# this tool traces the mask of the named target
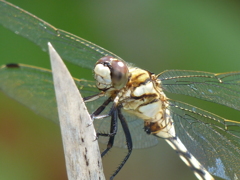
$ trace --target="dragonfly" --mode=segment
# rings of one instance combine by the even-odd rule
[[[52,44],[63,59],[78,66],[89,69],[94,70],[96,82],[82,79],[74,79],[86,102],[87,107],[93,118],[102,118],[105,114],[106,118],[94,121],[94,125],[98,132],[106,132],[110,127],[110,134],[102,133],[98,135],[111,136],[108,138],[99,138],[100,142],[113,146],[128,148],[128,154],[114,173],[112,179],[119,172],[129,157],[133,148],[147,148],[157,144],[159,138],[165,139],[181,158],[192,170],[199,179],[213,179],[212,175],[227,179],[240,179],[240,122],[224,118],[183,102],[173,100],[166,97],[165,92],[187,95],[203,100],[209,101],[235,109],[240,111],[240,71],[216,74],[207,72],[183,70],[167,70],[156,75],[152,73],[130,65],[115,54],[93,43],[55,27],[28,12],[6,1],[0,0],[0,24],[18,34],[28,39],[46,51],[48,41]],[[8,64],[0,67],[0,90],[37,113],[57,123],[58,117],[51,71],[46,69],[22,64]],[[126,68],[125,76],[120,73],[120,77],[124,77],[128,80],[109,76],[109,70],[112,74],[114,60]],[[117,128],[114,124],[119,119],[123,125]],[[106,148],[102,156],[110,149]],[[132,90],[128,91],[126,84]],[[124,83],[117,83],[116,79]],[[143,74],[141,79],[138,73]]]

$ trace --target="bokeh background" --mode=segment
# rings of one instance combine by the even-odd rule
[[[208,1],[193,1],[189,0],[175,1],[112,1],[108,0],[104,1],[57,0],[8,0],[11,2],[41,18],[58,28],[63,29],[97,44],[115,53],[127,61],[152,72],[158,73],[167,69],[181,69],[207,71],[216,73],[240,70],[240,1],[220,1],[216,0]],[[67,180],[63,152],[59,126],[39,116],[0,92],[0,179],[9,180],[51,180],[55,179],[62,180]],[[193,174],[178,157],[176,153],[162,140],[157,146],[150,148],[133,151],[132,155],[116,179],[136,179],[140,180],[149,179],[165,179],[169,180],[180,179],[196,179]],[[40,48],[27,40],[0,26],[0,64],[15,62],[50,68],[48,53],[43,52]],[[227,118],[239,120],[239,112],[229,108],[183,96],[169,94],[170,98],[187,102],[220,115]],[[125,149],[114,148],[103,160],[106,178],[109,177],[126,153]],[[78,68],[68,64],[72,74],[78,78],[82,77],[92,79],[91,71],[78,71]],[[101,144],[100,148],[105,149]]]

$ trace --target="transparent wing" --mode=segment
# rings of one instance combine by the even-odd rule
[[[56,28],[32,14],[10,3],[3,0],[0,0],[0,24],[18,34],[28,39],[33,42],[39,46],[45,51],[48,49],[47,42],[51,42],[54,48],[55,48],[62,58],[72,63],[86,68],[93,69],[94,65],[98,59],[104,56],[109,55],[113,56],[117,58],[122,59],[121,58],[109,51],[97,45],[86,40],[64,31]]]
[[[58,123],[58,119],[54,88],[53,85],[52,75],[51,71],[44,69],[26,65],[18,64],[11,64],[13,65],[3,66],[0,69],[0,90],[2,91],[14,99],[28,107],[35,112],[43,116],[48,119],[50,119]],[[75,79],[75,82],[78,87],[83,95],[83,96],[87,96],[98,93],[97,89],[95,87],[95,83],[91,81],[81,80]]]
[[[167,91],[173,93],[186,95],[213,102],[227,106],[240,111],[240,72],[219,73],[219,74],[197,71],[175,70],[167,70],[157,76],[162,82],[162,88]]]
[[[44,69],[36,67],[26,65],[18,64],[11,64],[13,65],[3,66],[0,69],[0,90],[4,92],[14,99],[26,106],[38,114],[57,123],[58,123],[57,104],[56,106],[55,94],[53,84],[52,75],[51,71]],[[144,132],[143,127],[143,121],[133,116],[130,116],[125,114],[133,140],[134,148],[144,148],[152,146],[157,144],[157,140],[154,136],[149,136]],[[98,89],[95,86],[95,82],[91,81],[75,79],[75,82],[79,89],[83,97],[90,96],[99,93]],[[109,132],[110,126],[110,118],[105,118],[107,119],[95,120],[94,125],[97,131],[104,132]],[[86,104],[88,109],[90,113],[97,109],[104,101],[108,97],[102,97],[97,100],[90,102]],[[115,146],[121,147],[125,147],[125,137],[122,129],[119,123],[119,129],[116,138],[115,142]],[[105,143],[109,138],[99,138],[100,142]],[[106,113],[110,110],[107,107],[104,113]]]
[[[228,120],[193,106],[180,102],[169,100],[170,105],[169,108],[173,119],[177,135],[183,143],[187,148],[211,174],[218,176],[225,179],[240,179],[240,122]]]

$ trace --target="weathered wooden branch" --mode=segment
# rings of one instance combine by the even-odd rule
[[[65,157],[67,173],[69,180],[96,180],[105,179],[103,172],[102,162],[98,145],[98,143],[95,139],[95,133],[94,126],[89,124],[91,121],[89,114],[81,96],[74,82],[72,77],[60,57],[50,43],[48,43],[51,62],[57,104],[60,124]]]

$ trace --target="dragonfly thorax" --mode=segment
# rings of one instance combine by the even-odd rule
[[[139,68],[129,68],[130,77],[128,82],[124,88],[119,91],[116,98],[122,106],[124,110],[131,114],[133,114],[145,121],[145,130],[150,134],[154,134],[164,138],[166,138],[176,134],[174,130],[169,134],[169,130],[173,128],[172,121],[168,118],[167,112],[167,108],[168,104],[166,95],[165,95],[160,86],[160,80],[156,78],[155,74],[150,73],[149,71],[143,70]]]

